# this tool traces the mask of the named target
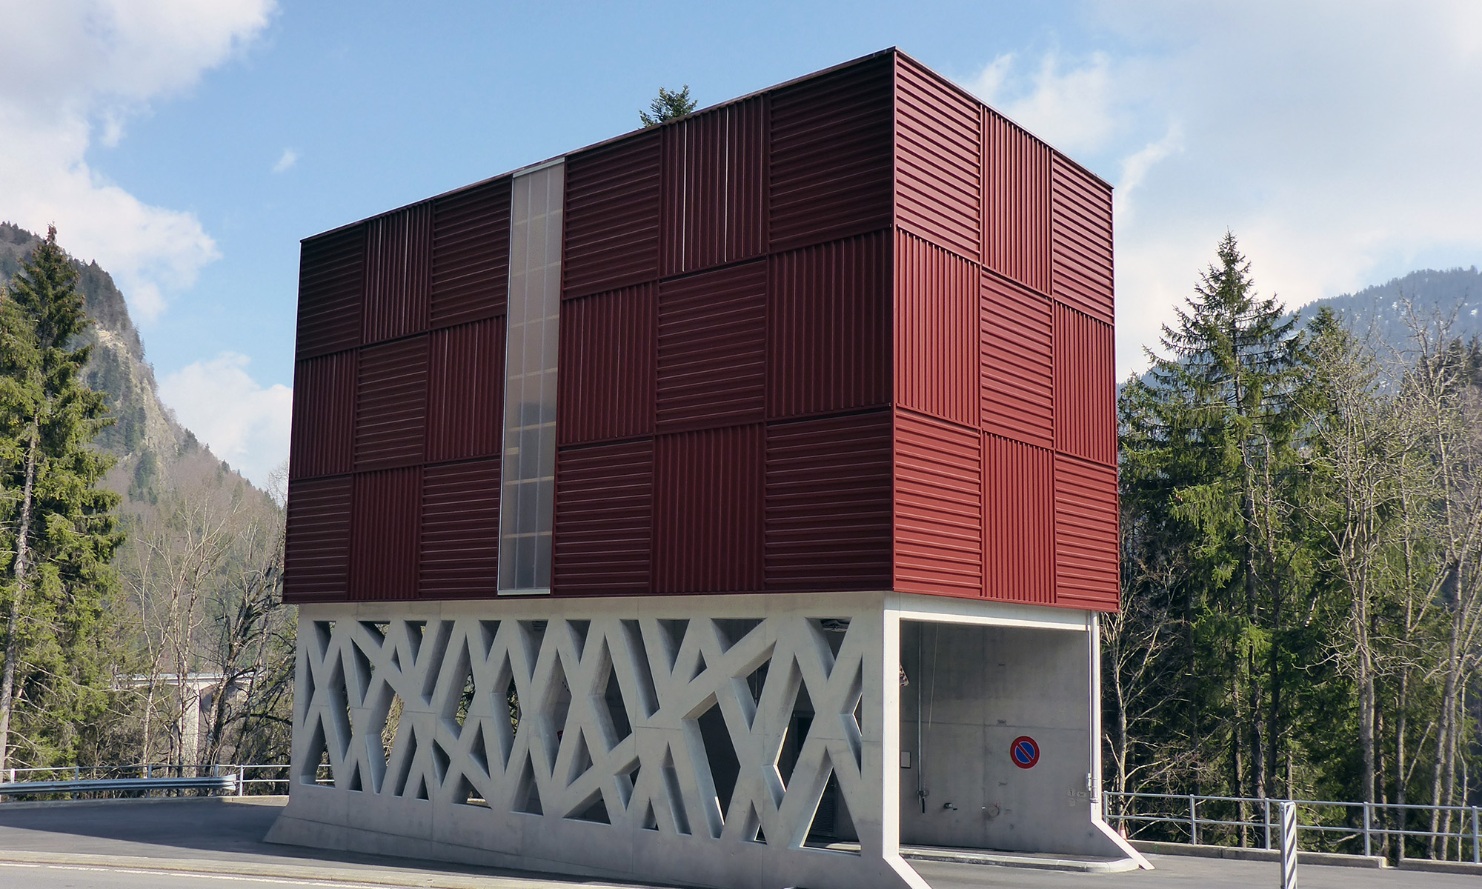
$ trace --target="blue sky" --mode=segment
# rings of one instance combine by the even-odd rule
[[[54,221],[64,247],[111,270],[128,298],[168,405],[219,454],[260,483],[286,455],[299,238],[630,130],[657,87],[687,85],[705,106],[893,45],[969,88],[1117,186],[1118,356],[1122,374],[1142,366],[1141,350],[1191,289],[1227,227],[1241,239],[1261,289],[1295,306],[1426,267],[1476,266],[1482,253],[1482,164],[1482,4],[1463,2],[1143,2],[781,3],[298,3],[269,0],[0,0],[0,217],[37,231]]]

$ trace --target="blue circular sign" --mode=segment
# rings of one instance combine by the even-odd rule
[[[1028,736],[1020,736],[1013,741],[1011,747],[1011,759],[1016,766],[1021,769],[1030,769],[1036,765],[1040,757],[1040,748],[1036,741]]]

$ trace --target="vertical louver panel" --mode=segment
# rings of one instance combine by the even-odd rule
[[[896,212],[898,224],[927,239],[975,261],[980,259],[980,104],[912,60],[897,56]]]
[[[423,460],[427,413],[428,337],[423,336],[365,348],[359,357],[355,431],[355,467],[358,471],[416,464]]]
[[[1051,169],[1051,149],[990,109],[983,109],[983,260],[986,267],[1043,294],[1050,293]]]
[[[902,231],[896,238],[894,364],[895,404],[978,429],[980,411],[978,307],[981,283],[978,265]]]
[[[770,128],[769,236],[772,250],[788,249],[881,229],[891,224],[893,208],[893,54],[885,54],[779,90],[772,94]]]
[[[663,128],[664,193],[662,271],[666,275],[698,270],[760,255],[766,247],[767,104],[765,95],[689,117]]]
[[[424,203],[370,220],[367,232],[366,294],[363,321],[363,342],[373,343],[421,332],[426,329],[432,252],[432,206]]]
[[[355,516],[352,529],[351,564],[351,599],[378,601],[413,598],[416,592],[422,476],[420,467],[358,474],[354,476]]]
[[[363,305],[366,251],[366,224],[360,224],[305,240],[301,247],[296,356],[301,359],[355,347],[361,345],[361,318]]]
[[[761,261],[667,281],[659,288],[656,428],[662,432],[760,421],[764,418],[766,395],[766,344],[767,262]]]
[[[661,183],[660,172],[661,147],[659,131],[647,131],[611,144],[568,157],[566,164],[563,270],[564,282],[563,297],[571,298],[657,278]]]
[[[1065,455],[1057,455],[1055,462],[1056,605],[1112,612],[1119,607],[1118,494],[1116,466],[1094,464]]]
[[[576,448],[562,448],[558,455],[552,589],[558,594],[590,595],[643,594],[651,591],[654,482],[654,440],[647,440]]]
[[[1113,287],[1112,207],[1110,188],[1073,163],[1056,154],[1053,159],[1052,198],[1052,294],[1055,299],[1108,324],[1114,322]]]
[[[767,589],[804,591],[889,589],[892,581],[892,454],[891,415],[887,410],[870,413],[770,424],[766,433],[765,576]]]
[[[1054,356],[1055,376],[1055,445],[1057,450],[1103,464],[1116,464],[1115,380],[1113,331],[1111,325],[1086,316],[1058,304],[1055,308]]]
[[[1055,602],[1055,558],[1054,455],[1050,450],[987,434],[984,439],[983,530],[984,551],[985,599],[1048,605]]]
[[[467,322],[505,313],[508,282],[510,203],[511,186],[509,176],[501,178],[436,199],[433,204],[432,259],[430,299],[430,324],[434,327]]]
[[[427,417],[427,460],[441,461],[498,455],[501,443],[505,365],[505,324],[502,316],[435,331],[429,337]]]
[[[900,410],[895,417],[895,588],[901,591],[977,598],[982,591],[982,432]]]
[[[655,372],[657,353],[656,291],[653,285],[640,286],[566,301],[561,305],[558,388],[558,441],[561,445],[624,438],[652,434],[654,426]]]
[[[350,593],[348,585],[352,502],[352,478],[348,476],[318,479],[297,479],[290,482],[287,507],[283,597],[286,603],[320,601],[345,601]]]
[[[426,599],[483,597],[492,598],[497,595],[497,570],[500,486],[500,462],[497,458],[428,467],[424,470],[421,497],[420,548],[418,598]]]
[[[357,354],[354,350],[300,361],[295,367],[290,454],[290,478],[304,478],[350,472],[353,462],[355,397]]]
[[[988,273],[983,276],[980,343],[982,372],[981,417],[984,430],[1047,448],[1054,445],[1054,409],[1053,314],[1050,300]]]
[[[753,591],[762,589],[765,434],[761,424],[658,436],[655,442],[654,493],[654,589],[661,593],[691,593]]]
[[[890,403],[891,251],[888,235],[878,233],[772,256],[771,262],[768,310],[767,416],[772,417],[800,416],[861,407],[882,406]]]

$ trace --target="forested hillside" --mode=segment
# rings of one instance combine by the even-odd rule
[[[1349,330],[1362,339],[1371,340],[1377,352],[1402,353],[1413,350],[1412,321],[1417,320],[1447,324],[1450,336],[1465,342],[1482,335],[1482,271],[1473,267],[1445,270],[1423,270],[1348,294],[1318,300],[1302,308],[1303,318],[1311,318],[1324,308],[1332,310]]]

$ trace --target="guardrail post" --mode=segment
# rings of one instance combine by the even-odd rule
[[[245,766],[239,766],[237,772],[237,783],[236,796],[241,797],[246,796],[245,787]]]
[[[1272,849],[1272,825],[1270,805],[1271,801],[1269,798],[1262,798],[1263,818],[1264,840],[1264,848],[1268,850]]]
[[[1191,838],[1191,845],[1199,845],[1199,837],[1197,811],[1197,797],[1193,794],[1189,795]]]
[[[1281,832],[1281,889],[1297,889],[1297,837],[1296,806],[1294,802],[1289,800],[1281,800],[1280,804]]]
[[[1363,845],[1365,858],[1372,856],[1371,847],[1371,803],[1366,801],[1362,804],[1363,826]]]
[[[1482,864],[1482,843],[1478,843],[1482,838],[1482,831],[1479,831],[1479,807],[1473,806],[1471,810],[1471,827],[1473,854],[1472,859],[1474,864]]]

